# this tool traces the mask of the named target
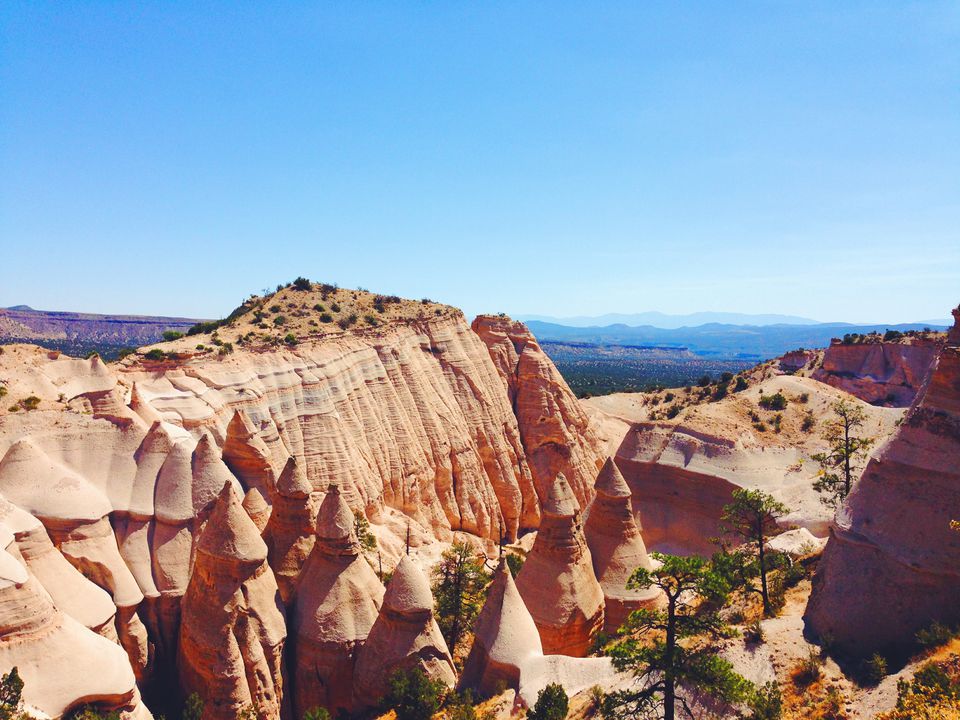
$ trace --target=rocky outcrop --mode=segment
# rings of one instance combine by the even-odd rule
[[[262,534],[268,523],[271,513],[271,507],[267,504],[262,495],[256,488],[251,488],[245,495],[242,505],[244,509],[257,527]]]
[[[314,545],[316,529],[316,515],[319,499],[295,458],[290,456],[277,481],[275,500],[263,534],[269,551],[269,562],[275,573],[283,601],[288,603],[292,596],[302,568]]]
[[[195,692],[205,700],[204,717],[210,720],[235,720],[244,709],[252,708],[260,719],[279,720],[282,697],[281,659],[286,630],[276,581],[267,561],[267,549],[256,527],[243,509],[239,497],[230,482],[225,482],[197,542],[195,563],[183,604],[179,651],[181,686],[185,695]]]
[[[592,496],[593,481],[603,461],[602,446],[586,414],[556,368],[524,325],[503,316],[482,315],[473,320],[472,329],[483,339],[498,370],[506,382],[510,399],[514,408],[522,440],[540,498],[544,497],[557,474],[562,473],[567,478],[581,506],[586,506]]]
[[[835,339],[824,353],[822,366],[813,373],[813,378],[843,390],[871,404],[882,404],[895,407],[907,407],[912,403],[929,372],[941,345],[940,341],[912,338],[909,343],[894,342],[847,344]]]
[[[608,458],[597,477],[595,485],[596,495],[589,509],[584,529],[585,538],[589,548],[595,574],[604,593],[604,631],[612,634],[624,623],[630,612],[637,609],[655,607],[662,599],[662,593],[655,588],[640,590],[627,589],[628,579],[637,568],[651,570],[652,566],[632,506],[630,489],[612,458]]]
[[[23,699],[29,705],[52,717],[57,717],[82,704],[89,704],[107,711],[118,711],[131,720],[145,720],[152,717],[141,703],[134,675],[127,657],[119,645],[92,631],[70,616],[61,612],[35,577],[9,551],[17,552],[15,542],[0,550],[0,667],[5,672],[16,666],[24,682]]]
[[[426,577],[408,555],[401,558],[386,589],[380,611],[358,655],[354,677],[354,703],[359,708],[375,706],[386,691],[390,677],[397,671],[419,668],[430,678],[452,688],[457,681],[452,659],[433,614],[433,597]]]
[[[591,554],[584,537],[580,509],[569,485],[562,474],[558,473],[543,503],[541,526],[534,544],[517,578],[517,587],[538,628],[545,653],[582,657],[586,655],[604,623],[604,599],[603,592],[594,574]]]
[[[502,686],[516,690],[521,704],[532,708],[540,691],[549,683],[559,683],[570,696],[613,676],[614,670],[609,658],[576,658],[560,655],[544,656],[537,627],[516,587],[505,560],[501,560],[488,589],[487,598],[476,622],[474,641],[458,685],[460,690],[471,690],[483,697],[493,694]]]
[[[321,504],[317,522],[316,543],[303,569],[292,603],[290,630],[293,705],[295,717],[301,717],[312,707],[325,707],[335,716],[340,712],[353,712],[354,669],[358,653],[378,616],[384,595],[383,585],[362,555],[360,545],[355,533],[353,514],[336,486],[330,486]]]
[[[62,613],[123,644],[144,688],[161,697],[176,695],[183,613],[193,612],[186,597],[190,581],[197,582],[198,543],[223,485],[231,483],[255,527],[262,529],[283,595],[289,599],[316,537],[314,519],[320,490],[335,480],[348,506],[364,512],[380,537],[385,559],[399,556],[407,523],[427,542],[450,540],[456,530],[490,541],[511,540],[540,524],[539,499],[506,378],[500,374],[486,345],[455,310],[417,304],[417,317],[401,317],[391,305],[380,327],[339,332],[331,328],[322,339],[302,340],[295,348],[252,349],[235,342],[235,353],[224,355],[183,352],[177,360],[155,361],[132,356],[119,363],[79,360],[27,346],[6,346],[0,358],[0,376],[11,398],[40,397],[39,409],[15,413],[0,406],[0,492],[17,508],[40,521],[23,539],[25,562],[35,562],[44,582],[78,590],[62,594]],[[552,429],[550,444],[572,438],[571,467],[586,465],[576,417],[566,406],[555,372],[543,356],[521,374],[524,387],[542,387],[544,413],[562,409],[569,427]],[[538,458],[563,456],[563,447],[536,445]],[[289,459],[301,472],[280,477]]]
[[[761,489],[785,504],[791,511],[782,524],[804,527],[818,537],[826,537],[833,515],[813,487],[819,467],[813,456],[828,449],[819,424],[832,415],[832,405],[843,397],[864,411],[866,419],[862,432],[881,443],[892,435],[904,412],[898,408],[874,407],[830,386],[801,375],[780,374],[768,365],[755,370],[748,390],[730,393],[721,400],[690,404],[673,419],[649,418],[650,413],[663,405],[652,405],[650,395],[624,394],[593,398],[583,401],[608,442],[608,448],[631,490],[635,513],[642,514],[643,539],[647,548],[665,553],[710,555],[717,549],[709,540],[717,536],[721,513],[737,488]],[[766,410],[759,405],[760,396],[780,394],[789,400],[783,411]],[[775,432],[771,426],[778,411],[781,416],[780,432]],[[677,403],[691,395],[676,389]],[[754,415],[765,424],[761,430],[754,423]],[[815,427],[804,426],[808,418],[814,420]]]
[[[244,410],[240,409],[235,412],[226,429],[226,437],[222,452],[223,459],[227,466],[242,483],[247,488],[255,490],[265,499],[272,498],[275,488],[276,477],[272,464],[270,451]]]
[[[819,567],[805,617],[810,629],[821,636],[829,634],[839,648],[863,655],[879,650],[909,646],[917,630],[935,620],[950,626],[960,621],[960,533],[950,527],[960,503],[960,309],[954,311],[956,325],[935,361],[931,375],[893,439],[872,459],[840,510]]]
[[[474,626],[474,639],[459,682],[461,689],[471,689],[483,697],[492,695],[501,683],[508,688],[519,689],[523,669],[531,659],[543,655],[542,645],[536,624],[528,611],[506,564],[502,559],[488,588],[486,600]]]

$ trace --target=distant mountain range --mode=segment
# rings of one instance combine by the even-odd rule
[[[167,330],[183,332],[199,321],[195,319],[176,317],[123,315],[104,315],[100,314],[35,310],[24,304],[8,308],[0,308],[0,342],[27,342],[62,351],[69,354],[80,355],[95,351],[108,358],[114,356],[122,347],[135,347],[159,341]]]
[[[629,314],[611,313],[595,316],[556,317],[540,315],[521,315],[516,318],[525,322],[540,322],[571,327],[587,328],[623,325],[635,327],[644,326],[665,329],[691,328],[708,324],[745,325],[750,326],[789,325],[823,325],[840,326],[854,323],[824,323],[811,319],[797,316],[774,314],[755,314],[716,312],[699,312],[688,314],[668,314],[654,311]],[[931,320],[920,320],[915,323],[924,326],[928,325],[947,326],[952,324],[948,319]]]
[[[577,327],[531,320],[526,324],[540,342],[635,347],[654,347],[685,349],[704,357],[759,360],[771,358],[800,347],[812,348],[828,346],[832,338],[854,333],[884,332],[889,329],[902,331],[920,330],[926,327],[936,330],[944,330],[950,325],[924,323],[861,325],[841,323],[751,325],[709,323],[694,327],[658,328],[650,325],[635,327],[624,324],[615,324],[602,327]]]

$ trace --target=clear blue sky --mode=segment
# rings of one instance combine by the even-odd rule
[[[489,311],[567,315],[650,310],[780,312],[831,320],[890,322],[944,317],[960,300],[960,3],[819,2],[614,3],[440,2],[218,3],[10,2],[0,6],[0,306],[22,303],[44,309],[220,316],[252,292],[299,276],[457,304],[470,313]]]

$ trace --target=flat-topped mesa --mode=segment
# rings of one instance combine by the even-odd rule
[[[541,526],[534,544],[517,578],[517,587],[536,623],[545,653],[584,657],[604,624],[604,595],[594,573],[591,555],[583,533],[581,513],[573,492],[562,474],[558,473],[543,502]]]
[[[50,596],[33,576],[7,551],[0,549],[0,668],[6,670],[16,666],[24,682],[23,701],[51,717],[59,717],[81,704],[89,703],[108,711],[119,710],[127,717],[143,720],[153,717],[140,701],[134,674],[126,654],[120,646],[85,627],[76,620],[60,611],[51,601]]]
[[[504,559],[499,564],[487,592],[487,596],[474,627],[474,641],[464,666],[458,687],[475,691],[481,697],[493,696],[501,683],[515,690],[519,690],[523,670],[531,658],[542,656],[543,650],[538,629],[520,594]]]
[[[244,510],[231,482],[225,482],[196,544],[196,560],[184,600],[180,632],[179,661],[181,688],[186,696],[194,692],[205,699],[204,718],[211,720],[234,720],[246,708],[253,707],[259,720],[279,720],[282,699],[281,658],[286,632],[276,581],[267,561],[267,548],[253,522]]]
[[[930,377],[892,439],[873,457],[839,511],[814,582],[805,617],[810,629],[821,636],[831,635],[840,649],[864,656],[876,651],[901,650],[910,646],[917,630],[937,621],[950,627],[960,621],[960,574],[960,534],[950,527],[960,503],[960,312],[954,311],[955,325],[937,359]]]
[[[542,350],[534,337],[524,325],[505,316],[481,315],[473,321],[472,328],[487,345],[491,358],[507,385],[508,392],[514,407],[521,436],[539,496],[543,498],[556,475],[562,472],[566,477],[582,507],[592,498],[593,480],[602,463],[602,444],[585,412],[552,362]]]
[[[633,610],[656,606],[663,598],[661,592],[654,588],[643,590],[627,590],[627,583],[633,572],[639,568],[650,570],[652,566],[632,506],[632,493],[613,459],[609,457],[598,475],[595,486],[596,495],[589,509],[584,529],[586,541],[589,547],[595,574],[603,590],[605,601],[604,632],[615,632]]]
[[[362,554],[354,529],[354,517],[337,486],[330,486],[321,504],[317,521],[316,543],[302,570],[292,602],[290,636],[293,677],[292,685],[294,717],[303,717],[308,709],[319,706],[327,708],[333,714],[353,712],[354,671],[359,650],[377,619],[384,595],[384,587]]]
[[[358,655],[355,672],[354,701],[357,708],[374,706],[386,692],[390,678],[396,671],[420,668],[430,679],[437,680],[450,688],[456,684],[456,675],[450,654],[433,614],[433,598],[427,578],[411,559],[406,555],[401,558],[386,589],[378,617]]]
[[[268,505],[260,491],[256,488],[251,487],[246,493],[242,504],[244,509],[254,522],[261,534],[268,523],[271,512],[271,506]]]
[[[223,461],[246,488],[256,488],[264,499],[270,499],[275,491],[275,477],[270,458],[270,451],[266,444],[259,436],[256,429],[244,409],[239,409],[234,414],[227,426],[226,437],[222,451]]]
[[[275,573],[283,600],[286,604],[293,595],[301,569],[312,549],[316,538],[317,495],[296,458],[290,456],[277,480],[275,495],[270,517],[262,534],[269,549],[269,562]]]

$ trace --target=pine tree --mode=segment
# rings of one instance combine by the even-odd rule
[[[834,508],[842,503],[852,488],[855,473],[867,457],[876,439],[856,436],[855,431],[866,423],[866,414],[862,408],[845,399],[840,399],[831,406],[836,417],[827,423],[823,437],[828,443],[829,447],[828,451],[814,455],[813,459],[820,463],[821,469],[814,487],[821,495],[821,502]]]
[[[661,588],[666,598],[666,607],[658,610],[639,610],[632,613],[625,624],[625,637],[612,646],[611,655],[617,670],[633,672],[637,680],[637,687],[610,693],[604,698],[602,712],[605,719],[650,717],[657,713],[665,720],[675,720],[678,705],[692,718],[694,714],[687,701],[677,690],[682,686],[691,691],[703,693],[716,700],[731,703],[742,701],[750,695],[752,685],[733,671],[731,664],[716,653],[716,640],[726,630],[726,626],[715,611],[694,608],[700,600],[714,605],[722,603],[728,591],[727,583],[706,559],[697,556],[683,557],[653,553],[652,557],[663,564],[656,570],[637,569],[627,585],[630,589]]]
[[[485,589],[489,581],[489,576],[481,558],[477,557],[468,543],[456,542],[442,554],[440,562],[433,572],[433,592],[436,602],[435,613],[439,627],[452,655],[465,634],[470,628],[484,602]]]
[[[733,493],[733,502],[723,507],[721,518],[721,530],[726,534],[741,538],[755,548],[755,555],[750,562],[740,563],[741,578],[746,589],[758,592],[761,596],[765,615],[770,616],[774,614],[770,598],[767,573],[772,568],[766,546],[766,539],[777,528],[776,520],[789,512],[788,508],[770,495],[759,490],[736,489]],[[758,590],[747,579],[754,574],[760,577],[761,584]],[[755,572],[749,567],[755,561]],[[741,555],[736,559],[743,560],[745,555]]]

